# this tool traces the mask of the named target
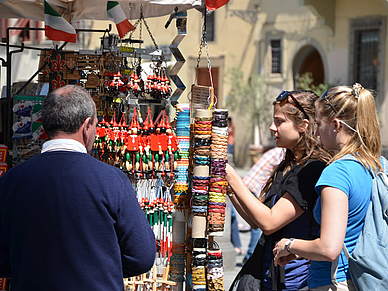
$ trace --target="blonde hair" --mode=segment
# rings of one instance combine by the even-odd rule
[[[315,116],[315,110],[314,103],[318,100],[318,96],[314,92],[305,90],[300,90],[296,91],[290,91],[291,95],[298,101],[309,118],[309,123],[307,128],[302,137],[293,150],[287,149],[283,160],[274,170],[271,176],[267,181],[260,194],[259,200],[263,202],[276,176],[277,172],[281,171],[288,171],[293,165],[304,165],[311,159],[320,160],[326,162],[330,161],[330,155],[321,145],[315,134],[316,129]],[[289,99],[290,102],[282,102],[276,101],[272,104],[281,104],[284,114],[291,119],[296,129],[302,126],[305,116],[303,112],[291,103],[293,101]]]
[[[342,129],[352,136],[349,142],[328,162],[331,163],[339,159],[347,154],[352,154],[358,159],[365,168],[370,168],[374,170],[382,170],[380,159],[381,151],[381,140],[379,123],[376,110],[375,101],[373,95],[370,91],[359,86],[358,90],[354,90],[356,83],[353,87],[341,86],[334,87],[327,91],[327,95],[320,98],[318,102],[322,106],[319,106],[320,113],[324,118],[330,122],[337,118],[341,123],[345,125]]]

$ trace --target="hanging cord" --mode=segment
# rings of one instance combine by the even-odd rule
[[[195,82],[194,82],[196,85],[198,77],[199,70],[198,72],[199,66],[201,59],[203,44],[203,35],[202,33],[199,49],[197,61],[197,64],[196,69],[197,67],[196,73]]]
[[[141,20],[141,18],[140,18],[138,19],[137,19],[135,23],[132,25],[136,28],[137,28],[137,27]],[[128,37],[130,39],[132,39],[132,37],[134,33],[136,30],[136,29],[133,29],[130,33]],[[141,35],[141,32],[140,33]]]
[[[206,13],[205,11],[203,18],[204,16],[204,23],[202,29],[202,33],[200,45],[198,54],[197,63],[197,71],[195,83],[197,82],[198,76],[198,70],[201,59],[202,51],[203,47],[205,47],[206,52],[207,62],[210,80],[211,87],[213,87],[214,88],[212,75],[211,70],[211,66],[209,49],[207,41],[206,32]]]
[[[143,21],[146,28],[153,43],[156,49],[160,49],[159,48],[154,38],[148,25],[145,19],[143,17]]]
[[[143,7],[141,4],[140,11],[140,16],[133,26],[136,28],[139,23],[140,23],[139,35],[139,39],[142,39],[142,24],[144,23],[145,26],[152,41],[154,45],[157,50],[159,49],[159,47],[156,42],[155,39],[152,34],[147,22],[146,21],[143,14]],[[135,29],[130,33],[129,38],[131,39],[133,34],[136,30]],[[141,42],[139,45],[140,49],[141,47]]]
[[[142,40],[142,33],[143,23],[144,22],[140,21],[139,34],[139,39]],[[142,20],[142,15],[143,17],[142,10],[142,6],[141,8],[141,13],[140,20]],[[142,44],[140,41],[139,46],[140,50],[142,48]]]
[[[212,87],[214,88],[212,75],[211,70],[210,56],[209,51],[208,45],[206,39],[206,31],[205,34],[205,46],[207,57],[207,61],[209,74],[211,86]]]

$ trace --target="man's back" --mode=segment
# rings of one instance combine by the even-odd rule
[[[0,181],[0,214],[2,226],[0,226],[0,276],[7,276],[2,256],[9,249],[14,290],[123,290],[122,278],[140,274],[150,269],[155,258],[155,240],[151,229],[137,201],[131,185],[126,176],[117,169],[104,164],[85,154],[74,152],[49,152],[39,155],[9,171]]]

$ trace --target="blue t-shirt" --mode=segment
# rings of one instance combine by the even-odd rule
[[[319,196],[314,211],[314,216],[319,225],[321,222],[321,186],[329,186],[343,191],[348,197],[348,218],[345,239],[345,244],[349,252],[352,253],[363,227],[365,218],[371,197],[372,185],[372,178],[368,171],[359,163],[355,161],[345,160],[338,160],[326,167],[318,181],[315,188]],[[331,262],[325,261],[311,261],[308,283],[309,288],[324,286],[332,284],[331,279]],[[339,259],[337,275],[337,281],[341,282],[351,277],[348,271],[348,262],[343,252],[341,252]]]

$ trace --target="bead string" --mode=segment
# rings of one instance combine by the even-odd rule
[[[176,211],[175,215],[182,212],[186,216],[186,212],[188,208],[188,175],[189,162],[190,140],[190,105],[178,104],[176,107],[176,137],[181,149],[181,159],[178,161],[175,175],[176,177],[176,182],[174,186],[174,204]],[[172,255],[170,259],[170,265],[169,280],[176,282],[185,282],[186,252],[186,247],[185,243],[174,243],[177,241],[185,241],[185,233],[183,230],[180,235],[175,232],[172,245]]]

